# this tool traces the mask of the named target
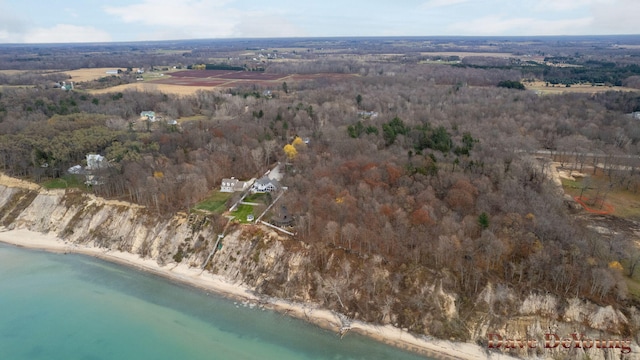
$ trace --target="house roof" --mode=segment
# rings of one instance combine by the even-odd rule
[[[68,173],[73,174],[84,174],[85,172],[85,171],[81,165],[77,165],[70,167],[67,171]]]
[[[98,154],[87,154],[86,157],[87,165],[86,169],[89,170],[94,170],[108,167],[108,163],[105,158],[105,157]]]
[[[280,187],[280,185],[278,181],[274,179],[271,179],[265,176],[256,181],[256,184],[259,185],[263,186],[267,186],[270,184],[274,186],[275,187]]]
[[[240,180],[233,178],[223,178],[222,181],[223,186],[224,184],[229,183],[231,187],[232,186],[234,185]]]

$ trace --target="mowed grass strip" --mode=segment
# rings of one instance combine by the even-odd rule
[[[247,215],[252,214],[254,209],[251,205],[240,204],[235,211],[231,213],[235,218],[237,220],[242,223],[248,223],[247,219]]]
[[[207,198],[195,205],[194,209],[199,210],[203,210],[215,213],[223,213],[226,209],[226,203],[232,194],[230,193],[225,193],[217,191],[213,191]]]
[[[85,189],[88,187],[84,184],[85,176],[66,175],[60,178],[52,179],[43,182],[42,186],[47,189],[61,189],[74,188]]]

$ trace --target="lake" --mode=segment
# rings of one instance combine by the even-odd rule
[[[342,339],[336,334],[300,320],[271,311],[249,306],[150,274],[82,255],[57,254],[18,248],[0,244],[0,359],[24,360],[45,359],[80,359],[84,360],[111,359],[339,359],[425,359],[420,356],[391,347],[357,334],[349,333]]]

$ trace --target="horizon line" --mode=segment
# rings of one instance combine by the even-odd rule
[[[0,43],[0,47],[39,46],[99,45],[138,44],[181,42],[228,41],[257,41],[280,40],[338,40],[379,39],[456,39],[464,38],[475,39],[525,39],[540,38],[544,39],[557,38],[596,38],[637,37],[640,41],[640,33],[638,34],[592,34],[570,35],[463,35],[400,35],[378,36],[349,35],[339,36],[312,36],[290,37],[237,37],[215,38],[197,38],[175,39],[153,40],[129,40],[102,42],[55,42],[35,43],[27,42],[5,43]]]

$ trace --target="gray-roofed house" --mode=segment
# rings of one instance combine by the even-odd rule
[[[252,192],[272,192],[277,190],[280,188],[280,184],[277,180],[269,178],[265,176],[255,181],[251,189]]]

